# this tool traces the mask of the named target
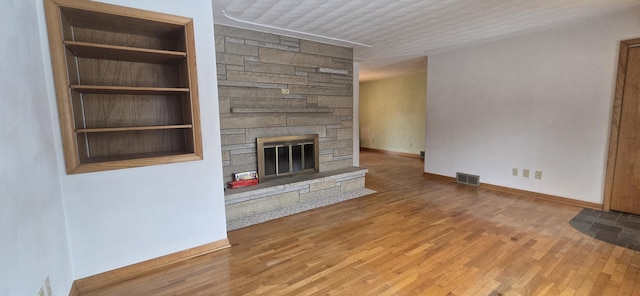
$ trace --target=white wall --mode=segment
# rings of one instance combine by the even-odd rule
[[[0,11],[0,45],[3,56],[0,60],[0,88],[2,92],[2,105],[0,112],[0,295],[36,295],[49,275],[53,295],[67,295],[72,281],[72,275],[64,216],[62,190],[59,181],[59,172],[53,133],[51,126],[50,109],[44,75],[43,60],[38,23],[38,8],[42,2],[38,0],[12,0],[5,3]]]
[[[593,18],[571,25],[429,56],[428,74],[426,151],[425,172],[455,177],[457,171],[481,175],[481,182],[560,196],[595,203],[602,203],[606,157],[619,45],[619,41],[640,37],[640,7],[615,14]],[[512,168],[539,170],[543,171],[543,180],[511,176]]]
[[[65,175],[57,117],[54,124],[55,134],[55,144],[64,195],[73,268],[76,279],[179,251],[226,238],[226,229],[220,143],[212,5],[210,0],[181,1],[177,0],[158,1],[152,0],[109,0],[104,2],[194,18],[204,159],[200,161],[72,175]],[[53,86],[50,65],[47,65],[48,88],[53,95]],[[46,29],[43,17],[38,21],[42,31]],[[49,99],[53,105],[56,99],[52,94]],[[57,111],[52,107],[51,115]]]

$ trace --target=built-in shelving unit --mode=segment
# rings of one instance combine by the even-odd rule
[[[202,159],[202,150],[199,115],[194,41],[192,19],[83,0],[45,0],[51,55],[67,172],[78,173],[161,164]]]

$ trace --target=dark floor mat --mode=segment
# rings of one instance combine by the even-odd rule
[[[640,251],[640,216],[631,214],[612,211],[608,212],[604,212],[592,209],[583,209],[580,213],[573,218],[570,223],[575,229],[599,240],[630,249]]]

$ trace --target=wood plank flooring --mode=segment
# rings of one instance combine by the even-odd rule
[[[451,183],[423,179],[421,159],[376,153],[362,152],[361,165],[369,168],[366,186],[379,192],[371,195],[230,232],[231,248],[183,262],[173,267],[82,295],[636,295],[640,295],[640,253],[593,239],[573,229],[568,223],[581,209],[576,207]]]

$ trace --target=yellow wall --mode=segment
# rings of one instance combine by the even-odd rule
[[[387,79],[360,83],[360,143],[361,147],[413,154],[418,154],[424,149],[425,137],[426,91],[426,74],[416,74]]]

